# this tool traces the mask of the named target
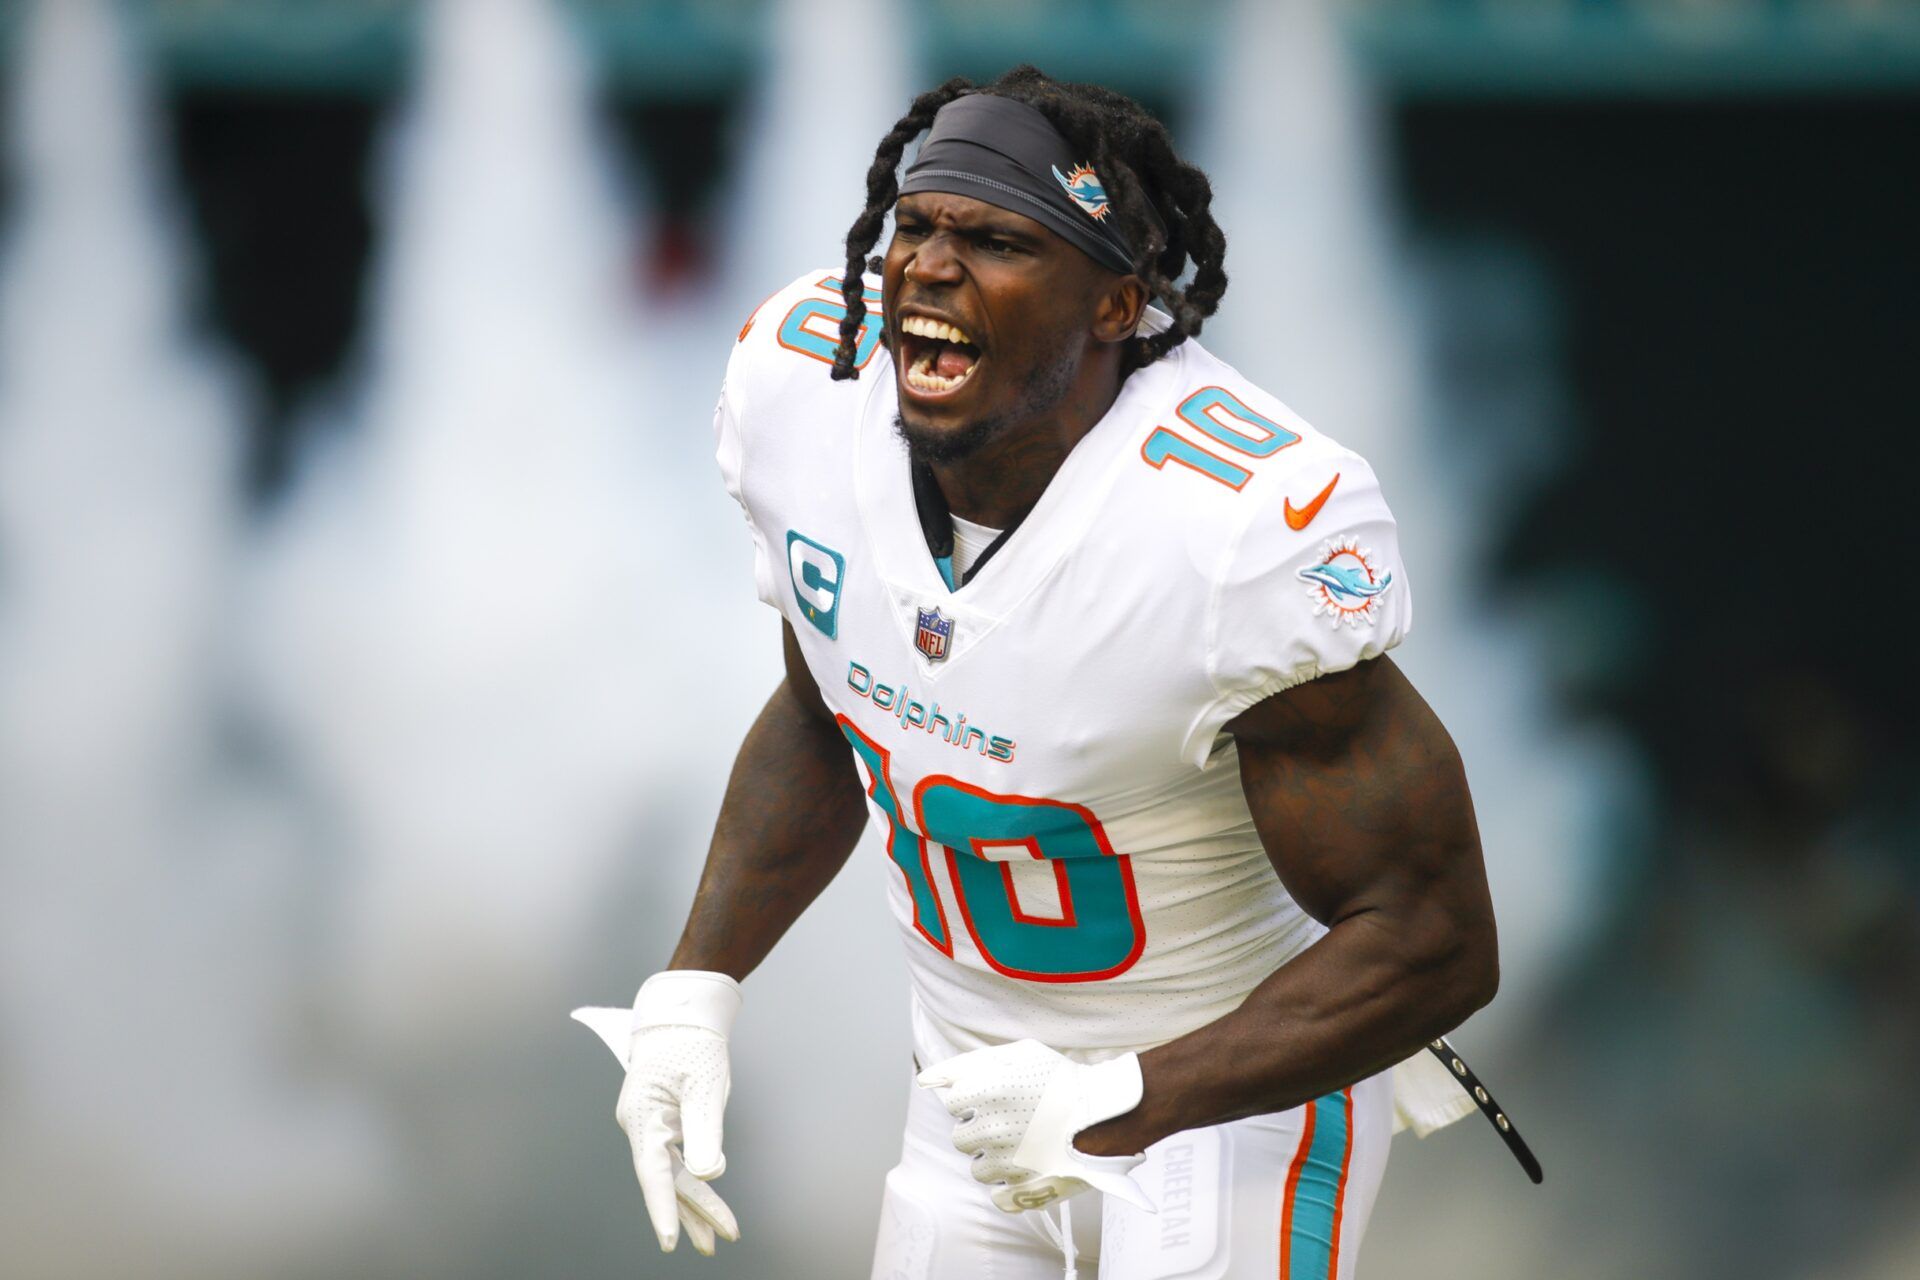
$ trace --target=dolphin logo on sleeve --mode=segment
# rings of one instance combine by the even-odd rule
[[[1370,550],[1359,547],[1353,538],[1326,543],[1319,561],[1298,570],[1297,577],[1305,582],[1317,616],[1327,616],[1334,626],[1374,625],[1377,615],[1376,602],[1388,593],[1395,581],[1393,573],[1377,568]]]
[[[1330,563],[1314,565],[1300,571],[1299,578],[1316,583],[1340,600],[1365,600],[1386,592],[1393,580],[1390,572],[1376,583],[1368,579],[1364,569],[1356,565]]]

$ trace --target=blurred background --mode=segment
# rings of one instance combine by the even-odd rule
[[[716,1261],[657,1254],[611,1113],[619,1071],[569,1008],[623,1002],[673,947],[736,743],[777,677],[777,618],[753,601],[746,534],[712,467],[709,417],[734,331],[767,292],[839,257],[874,145],[919,88],[1024,62],[1138,95],[1213,176],[1232,286],[1204,341],[1374,463],[1401,520],[1422,623],[1398,655],[1460,740],[1480,809],[1503,932],[1503,994],[1457,1036],[1545,1159],[1548,1183],[1532,1189],[1479,1120],[1397,1147],[1365,1253],[1368,1275],[1889,1279],[1920,1275],[1920,753],[1912,732],[1920,675],[1895,651],[1916,542],[1904,523],[1920,261],[1920,7],[1907,0],[1057,0],[1043,6],[985,0],[7,0],[0,33],[0,1234],[8,1277],[863,1277],[908,1086],[904,985],[870,847],[747,985],[723,1185],[746,1233]]]

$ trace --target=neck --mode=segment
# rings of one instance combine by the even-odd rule
[[[1083,379],[1058,406],[1044,416],[1019,425],[966,459],[929,465],[951,514],[994,529],[1008,529],[1033,508],[1075,445],[1099,423],[1117,398],[1121,384],[1117,362],[1099,378]]]

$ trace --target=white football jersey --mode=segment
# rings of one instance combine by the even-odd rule
[[[1407,634],[1411,606],[1393,521],[1370,467],[1191,340],[1127,379],[1110,411],[1075,447],[1031,513],[969,583],[949,589],[926,544],[896,423],[896,376],[879,337],[879,282],[871,277],[857,382],[827,376],[843,310],[836,271],[818,270],[767,300],[739,336],[716,415],[719,465],[752,530],[758,593],[789,621],[823,697],[842,725],[885,856],[878,860],[907,949],[920,1061],[1025,1037],[1089,1058],[1159,1044],[1225,1015],[1263,978],[1323,933],[1284,890],[1254,829],[1225,722],[1264,697],[1387,651]]]

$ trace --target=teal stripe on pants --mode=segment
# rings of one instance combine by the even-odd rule
[[[1295,1189],[1287,1280],[1334,1280],[1337,1260],[1333,1256],[1333,1229],[1350,1139],[1349,1099],[1342,1093],[1333,1093],[1313,1102],[1314,1125],[1311,1144]]]

